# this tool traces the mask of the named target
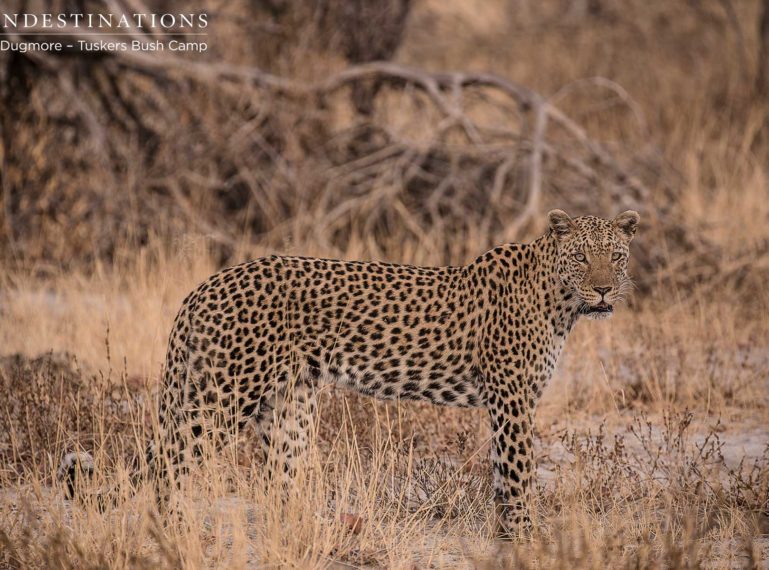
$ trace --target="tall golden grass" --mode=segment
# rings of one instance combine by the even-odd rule
[[[489,233],[471,213],[462,228],[422,226],[422,233],[388,217],[373,238],[355,217],[321,234],[305,227],[317,204],[295,193],[286,205],[282,182],[265,183],[259,162],[246,160],[239,173],[252,170],[274,208],[266,233],[255,233],[252,212],[229,213],[205,192],[151,193],[144,187],[175,176],[162,161],[150,166],[151,177],[129,164],[127,179],[136,182],[118,197],[118,186],[82,194],[118,204],[78,217],[69,197],[60,217],[45,203],[5,252],[0,282],[0,565],[11,567],[363,567],[594,568],[617,567],[760,567],[769,561],[769,322],[769,254],[769,105],[753,91],[759,2],[600,2],[599,14],[561,10],[561,2],[416,2],[396,61],[423,68],[491,70],[547,95],[610,150],[631,147],[657,157],[650,203],[637,239],[646,257],[640,293],[609,322],[579,324],[537,412],[539,472],[532,539],[511,545],[494,542],[486,455],[489,435],[483,412],[440,409],[421,404],[376,402],[334,390],[324,392],[312,446],[287,499],[262,477],[261,458],[246,432],[200,468],[178,492],[182,523],[158,513],[150,484],[130,494],[132,465],[154,433],[154,400],[168,332],[181,300],[197,283],[224,265],[274,252],[432,264],[464,263],[503,235],[510,220],[500,219]],[[60,457],[75,448],[93,452],[97,467],[92,489],[109,488],[122,495],[115,507],[102,511],[96,501],[68,502],[54,476]],[[301,44],[268,60],[270,71],[296,77],[338,70],[343,64],[331,54],[303,51]],[[294,125],[295,109],[268,100],[276,127],[295,127],[283,142],[300,182],[312,181],[316,161],[301,162],[306,124]],[[682,248],[656,215],[668,188],[675,187],[673,210],[684,234],[708,245],[702,248]],[[419,108],[393,105],[384,120],[401,134],[419,131]],[[216,135],[217,152],[238,151],[216,125],[223,111],[203,96],[212,110],[203,129]],[[217,38],[233,62],[251,63],[243,43]],[[570,188],[553,184],[542,207],[570,202]],[[602,76],[622,87],[624,98],[583,79]],[[29,194],[43,201],[58,196],[54,183]],[[540,216],[516,239],[529,239],[544,227]],[[599,198],[592,213],[609,216],[612,205]],[[248,110],[261,96],[248,92],[237,111]],[[737,11],[737,28],[723,10],[728,3]],[[356,121],[349,111],[336,119],[345,125]],[[175,205],[155,217],[147,208]],[[386,187],[384,171],[373,191]]]

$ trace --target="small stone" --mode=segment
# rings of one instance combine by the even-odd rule
[[[340,515],[340,520],[353,534],[358,535],[362,530],[365,519],[358,515],[351,513],[344,513]]]

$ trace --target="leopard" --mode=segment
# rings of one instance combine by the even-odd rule
[[[531,510],[535,471],[533,447],[535,410],[555,370],[566,340],[579,318],[606,320],[634,287],[628,273],[629,247],[639,225],[639,213],[629,210],[609,219],[588,215],[573,218],[558,208],[547,213],[547,231],[529,244],[509,243],[488,250],[467,265],[434,267],[273,255],[226,268],[206,279],[184,299],[169,337],[158,409],[159,441],[150,445],[148,460],[157,463],[164,456],[167,478],[178,478],[186,466],[200,462],[207,445],[221,446],[231,434],[252,426],[265,453],[267,477],[295,477],[311,439],[319,390],[330,384],[382,400],[421,400],[440,406],[487,409],[490,428],[491,480],[497,535],[508,538],[532,531]]]

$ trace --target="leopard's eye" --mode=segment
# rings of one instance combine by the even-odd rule
[[[612,261],[615,262],[619,261],[624,258],[624,254],[621,252],[614,252],[612,256]]]
[[[583,253],[579,252],[581,253],[577,253],[573,256],[576,261],[582,263],[586,262],[586,257]]]

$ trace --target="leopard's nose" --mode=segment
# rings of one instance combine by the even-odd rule
[[[612,287],[593,287],[594,290],[601,295],[602,299],[608,293],[612,290]]]

